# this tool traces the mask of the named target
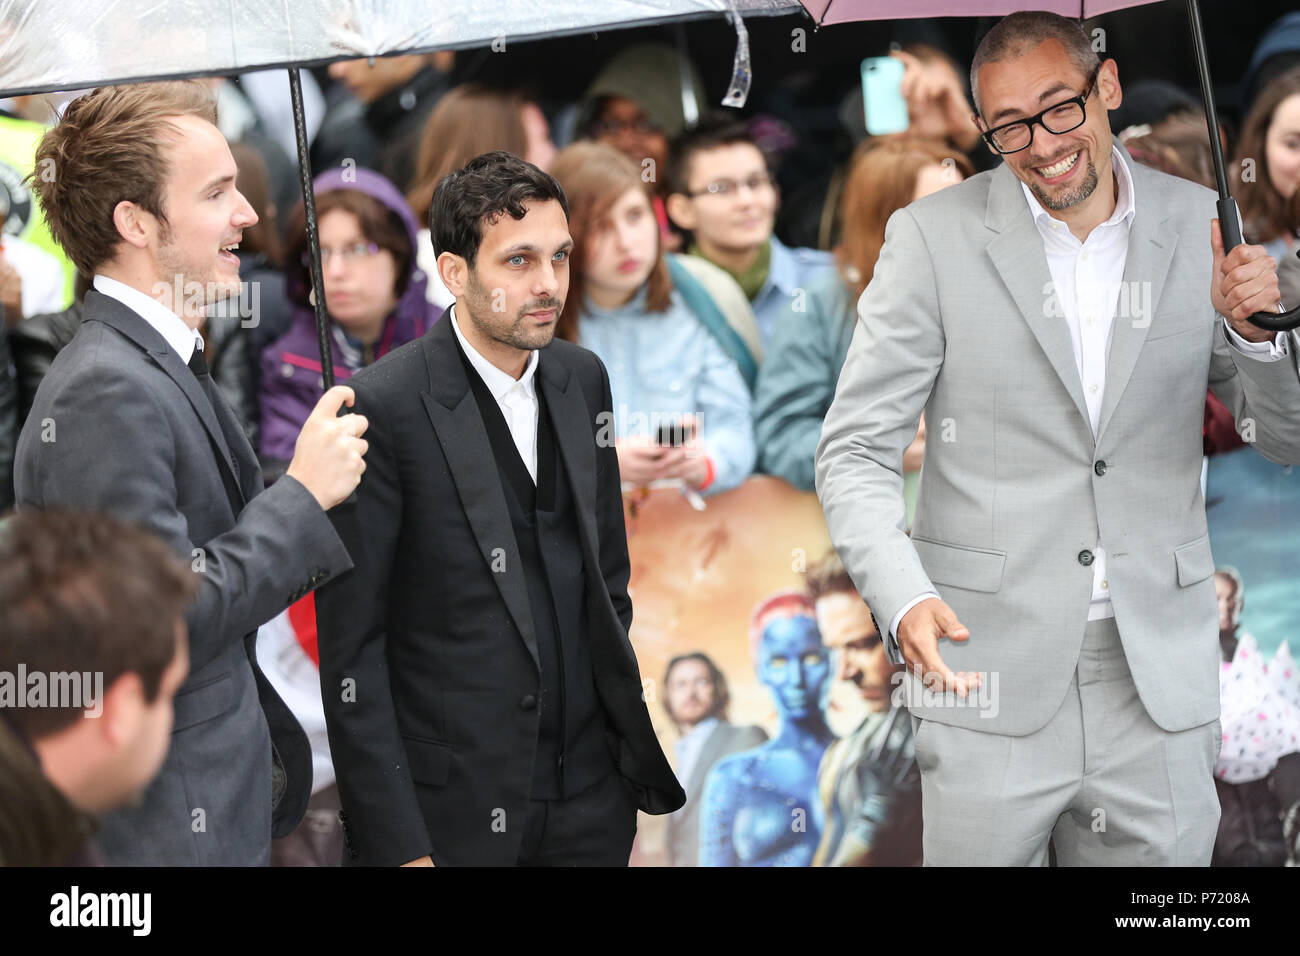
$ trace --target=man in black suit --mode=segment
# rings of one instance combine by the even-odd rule
[[[662,815],[682,806],[685,797],[653,733],[630,640],[629,568],[608,376],[593,353],[552,336],[568,290],[567,200],[555,179],[508,153],[480,155],[437,185],[429,218],[441,276],[457,302],[422,338],[390,353],[350,381],[370,426],[368,468],[355,502],[330,515],[355,561],[354,570],[320,591],[317,607],[323,700],[343,807],[347,864],[627,865],[636,828],[636,810]]]
[[[206,306],[240,292],[237,258],[229,251],[258,217],[235,187],[236,164],[217,126],[215,104],[201,82],[104,87],[73,101],[38,146],[36,169],[53,169],[53,177],[35,174],[32,181],[52,231],[83,275],[94,277],[78,333],[49,366],[19,439],[15,475],[18,509],[70,508],[99,511],[137,523],[160,537],[197,572],[197,596],[187,612],[190,675],[175,697],[171,746],[163,766],[138,805],[111,813],[103,819],[98,841],[110,863],[138,865],[267,865],[272,837],[286,835],[301,818],[311,792],[311,757],[306,735],[255,664],[254,645],[257,628],[327,578],[350,567],[350,560],[324,512],[353,491],[364,467],[363,417],[335,417],[352,392],[341,386],[324,395],[304,427],[286,476],[264,492],[258,463],[237,418],[207,373],[200,328]]]

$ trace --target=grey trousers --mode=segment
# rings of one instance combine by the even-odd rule
[[[1089,622],[1074,676],[1060,708],[1044,727],[1023,737],[994,734],[912,717],[917,762],[922,774],[923,846],[925,865],[1047,866],[1049,840],[1054,841],[1058,866],[1209,866],[1220,813],[1213,772],[1221,743],[1220,721],[1173,733],[1161,729],[1146,713],[1130,674],[1114,618]]]

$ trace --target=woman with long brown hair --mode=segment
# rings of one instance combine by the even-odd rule
[[[543,110],[521,93],[471,83],[456,87],[443,96],[430,115],[422,132],[414,179],[415,184],[407,194],[407,200],[421,228],[417,236],[418,264],[426,276],[428,301],[445,310],[455,299],[440,281],[430,238],[429,214],[434,190],[439,181],[451,172],[461,169],[474,157],[496,150],[508,151],[545,170],[554,159],[556,151],[550,137],[549,126]]]
[[[1247,242],[1262,244],[1279,261],[1295,245],[1300,223],[1300,68],[1283,74],[1270,81],[1255,100],[1244,122],[1229,181],[1240,208]]]
[[[706,495],[736,487],[750,474],[754,461],[751,400],[748,386],[732,354],[749,354],[715,300],[693,273],[663,251],[651,193],[638,165],[611,146],[585,140],[562,150],[552,171],[569,198],[569,231],[574,240],[568,294],[556,333],[595,352],[607,366],[613,402],[616,445],[622,480],[635,485],[675,482]]]
[[[811,284],[803,301],[793,300],[775,326],[777,330],[760,373],[755,398],[756,436],[759,446],[759,470],[783,478],[800,489],[814,489],[814,458],[824,418],[831,403],[855,325],[857,300],[870,282],[885,236],[885,226],[892,214],[910,202],[969,176],[974,171],[965,156],[957,151],[925,141],[892,139],[865,142],[856,151],[841,202],[842,238],[835,252],[837,268]],[[919,472],[924,436],[924,421],[904,460],[904,473]]]

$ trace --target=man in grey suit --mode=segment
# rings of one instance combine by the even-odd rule
[[[257,627],[310,590],[352,565],[325,512],[352,492],[364,467],[364,417],[336,414],[353,393],[342,387],[325,394],[305,426],[286,476],[264,493],[258,463],[235,416],[207,373],[199,330],[205,305],[239,293],[238,260],[230,250],[258,217],[235,187],[236,164],[216,125],[215,107],[203,84],[192,82],[102,88],[74,101],[38,146],[33,184],[53,233],[84,275],[94,275],[82,326],[50,366],[18,443],[15,487],[20,510],[59,507],[101,511],[135,522],[161,537],[197,571],[198,593],[187,614],[191,673],[175,697],[171,745],[162,769],[137,806],[105,816],[98,840],[110,863],[176,865],[266,865],[272,836],[287,834],[301,817],[311,790],[311,758],[305,734],[257,667],[253,649]]]
[[[904,208],[891,217],[873,280],[859,301],[859,321],[818,448],[816,483],[834,544],[886,637],[890,658],[909,667],[904,686],[922,780],[926,864],[1045,864],[1051,839],[1060,864],[1209,864],[1219,812],[1211,775],[1219,748],[1217,620],[1211,551],[1199,482],[1204,395],[1207,384],[1233,413],[1239,430],[1271,461],[1300,461],[1300,381],[1294,343],[1252,326],[1246,317],[1278,305],[1274,263],[1259,247],[1241,246],[1224,258],[1210,191],[1137,165],[1112,141],[1106,113],[1122,100],[1116,65],[1100,62],[1077,22],[1031,12],[1002,19],[983,40],[971,66],[977,125],[1004,165]],[[928,436],[912,538],[905,535],[901,459],[924,409]]]
[[[728,723],[727,712],[730,699],[725,676],[711,659],[701,651],[675,656],[667,666],[664,679],[664,710],[681,735],[676,746],[676,773],[684,783],[687,799],[685,805],[667,818],[667,844],[668,864],[672,866],[697,866],[699,861],[700,802],[708,773],[717,762],[727,755],[756,747],[768,740],[766,732],[756,725],[739,726]]]

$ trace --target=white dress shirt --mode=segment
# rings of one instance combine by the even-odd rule
[[[498,404],[517,448],[535,484],[537,480],[537,452],[536,443],[539,408],[535,390],[534,378],[539,359],[538,350],[532,350],[520,378],[516,380],[493,364],[476,350],[463,335],[457,322],[453,304],[449,316],[456,336],[469,360]]]
[[[187,366],[195,349],[203,351],[203,339],[197,329],[193,329],[182,319],[170,309],[150,296],[117,280],[98,273],[93,279],[93,286],[96,291],[115,299],[136,313],[158,332]]]
[[[1111,333],[1121,297],[1132,220],[1135,214],[1135,193],[1130,171],[1118,148],[1112,147],[1112,163],[1117,193],[1115,210],[1107,220],[1093,229],[1082,243],[1064,222],[1052,216],[1022,181],[1021,187],[1043,241],[1053,285],[1051,291],[1068,328],[1082,390],[1095,439],[1103,401]],[[1109,591],[1105,548],[1099,540],[1094,547],[1094,578],[1088,621],[1114,617]],[[1223,319],[1229,342],[1240,351],[1258,360],[1275,361],[1289,354],[1287,334],[1279,331],[1273,342],[1252,343],[1244,339]],[[939,595],[929,591],[903,606],[889,625],[893,636],[904,615],[919,602]],[[1149,304],[1131,293],[1123,297],[1129,310]],[[1151,320],[1151,316],[1132,315],[1128,318]]]

